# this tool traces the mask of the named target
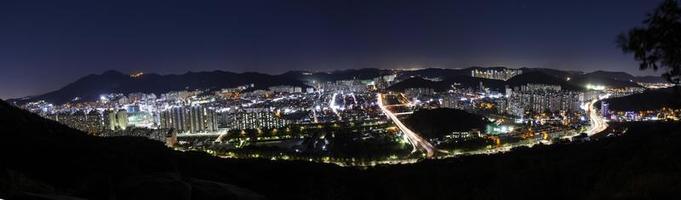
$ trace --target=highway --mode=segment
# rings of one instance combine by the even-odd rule
[[[419,148],[425,151],[427,158],[432,158],[437,150],[434,146],[404,125],[395,114],[386,107],[383,103],[383,96],[380,92],[377,95],[377,103],[382,111],[393,121],[402,132],[407,141],[412,145],[414,149]]]
[[[332,112],[337,115],[338,121],[342,121],[342,118],[339,112],[338,111],[339,106],[335,104],[337,103],[335,101],[338,94],[337,92],[333,94],[330,101],[329,102],[329,107],[332,111]]]
[[[600,97],[597,99],[595,99],[586,104],[587,111],[589,115],[590,121],[590,128],[586,132],[588,136],[591,136],[595,134],[603,131],[607,129],[608,125],[604,118],[599,114],[598,110],[594,108],[594,104],[599,100],[601,99],[605,99],[607,97]]]

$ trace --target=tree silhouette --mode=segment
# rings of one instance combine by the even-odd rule
[[[627,32],[619,35],[617,41],[619,47],[626,53],[632,53],[637,61],[639,61],[641,70],[651,69],[656,70],[663,68],[667,71],[662,76],[669,81],[677,85],[681,82],[681,8],[676,0],[666,0],[655,10],[647,15],[642,27],[635,27]]]

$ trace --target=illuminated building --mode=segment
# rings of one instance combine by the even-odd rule
[[[168,110],[161,112],[160,117],[160,128],[169,129],[173,128],[179,132],[197,133],[204,132],[212,132],[217,131],[217,119],[215,111],[206,107],[198,105],[189,107],[182,106],[174,107]]]
[[[601,110],[600,108],[601,116],[608,118],[607,117],[609,114],[609,104],[605,102],[601,102]]]
[[[122,109],[116,113],[116,120],[118,127],[118,129],[122,130],[126,130],[126,129],[128,125],[128,115],[126,110]]]
[[[185,101],[191,97],[196,95],[199,93],[195,91],[177,91],[175,92],[171,92],[162,94],[161,97],[163,99],[169,101]]]
[[[302,93],[302,87],[288,86],[281,85],[283,86],[277,86],[269,87],[268,89],[273,92],[278,93]]]
[[[449,94],[451,95],[447,95],[442,98],[442,107],[447,108],[457,109],[461,109],[463,108],[462,104],[464,104],[459,100],[462,98]]]
[[[48,115],[47,114],[47,118],[51,119],[70,127],[76,129],[93,134],[100,133],[104,128],[104,124],[102,120],[102,117],[100,113],[94,110],[87,113],[80,111],[73,113],[59,113]]]
[[[426,95],[432,95],[435,93],[434,89],[430,88],[408,88],[404,90],[404,94],[409,97],[418,97],[416,98]]]
[[[279,128],[288,125],[289,121],[284,119],[277,115],[273,112],[266,109],[248,109],[241,112],[232,113],[227,119],[230,129],[251,129],[262,128],[266,129],[275,128]]]
[[[139,93],[132,93],[128,94],[127,98],[130,103],[137,103],[143,101],[148,101],[157,99],[155,94],[149,94],[141,93],[137,92]]]
[[[516,116],[522,117],[527,113],[538,113],[564,111],[567,112],[580,112],[580,100],[583,99],[583,94],[578,92],[568,91],[563,91],[560,86],[554,85],[532,84],[528,84],[514,89],[508,99],[508,106],[506,109],[509,114]]]
[[[108,110],[104,112],[104,124],[106,128],[106,129],[115,131],[120,130],[126,130],[126,129],[128,125],[128,115],[126,110],[122,109],[121,109],[117,111],[112,110]]]
[[[496,110],[498,114],[502,114],[506,112],[508,108],[508,103],[507,99],[503,98],[498,98],[493,100],[494,102],[495,107],[496,105]]]
[[[154,121],[153,117],[150,113],[146,112],[136,111],[138,112],[132,112],[128,113],[128,125],[132,127],[136,127],[153,128],[154,126]]]
[[[320,83],[315,84],[315,88],[319,91],[328,92],[364,92],[368,90],[369,88],[368,84],[372,81],[371,80],[367,80],[365,84],[364,81],[358,80],[338,80],[334,82],[328,81],[330,82],[326,82]]]
[[[516,69],[491,69],[481,70],[475,69],[471,71],[471,76],[473,77],[489,79],[502,80],[506,81],[507,80],[515,76],[522,74],[522,70]]]
[[[243,93],[240,95],[244,98],[256,99],[261,98],[267,99],[272,97],[273,96],[273,92],[272,91],[262,90],[254,90],[254,91]]]

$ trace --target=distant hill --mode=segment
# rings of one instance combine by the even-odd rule
[[[472,68],[460,69],[435,68],[424,68],[426,69],[411,70],[405,71],[401,71],[400,76],[398,76],[398,79],[405,79],[413,77],[421,77],[426,78],[433,79],[437,78],[442,80],[455,77],[466,76],[471,76],[471,72]]]
[[[484,87],[499,91],[503,90],[506,85],[513,87],[525,85],[530,83],[535,84],[539,84],[560,85],[564,90],[577,91],[585,90],[583,87],[559,78],[551,76],[539,71],[534,71],[515,76],[507,81],[479,78],[468,76],[457,76],[448,78],[441,81],[432,81],[417,77],[407,79],[395,84],[388,88],[389,90],[396,91],[402,91],[408,88],[431,88],[437,91],[445,91],[451,88],[456,83],[457,87],[464,88],[478,88],[481,82]]]
[[[664,107],[671,108],[681,109],[681,87],[677,87],[675,88],[669,88],[653,90],[648,90],[642,93],[621,97],[602,100],[610,105],[608,109],[618,111],[635,111],[656,110],[660,109]]]
[[[619,72],[601,71],[596,71],[589,73],[585,74],[585,76],[593,77],[594,78],[611,79],[623,81],[635,81],[636,77],[628,73],[624,72]]]
[[[461,69],[431,68],[412,70],[398,70],[370,68],[341,70],[329,72],[292,71],[277,75],[272,75],[260,73],[237,73],[221,71],[203,72],[190,72],[183,74],[161,75],[153,73],[134,78],[128,75],[115,71],[110,71],[99,74],[88,75],[58,90],[25,98],[10,100],[20,104],[26,102],[38,100],[45,100],[49,102],[60,104],[70,101],[77,97],[82,101],[97,100],[101,94],[112,93],[125,93],[140,92],[157,94],[172,91],[184,90],[205,89],[209,90],[234,87],[249,84],[254,84],[256,89],[264,89],[271,86],[286,85],[305,87],[314,80],[318,82],[344,80],[366,80],[393,74],[398,75],[397,80],[406,80],[417,77],[442,80],[442,82],[432,82],[431,88],[438,90],[443,90],[455,83],[459,84],[463,87],[478,87],[480,82],[486,87],[496,90],[502,90],[506,84],[512,87],[532,83],[560,85],[566,90],[582,90],[586,84],[600,84],[609,87],[641,87],[634,82],[665,82],[661,77],[637,77],[621,72],[610,72],[600,71],[588,73],[541,68],[520,68],[524,73],[505,82],[503,81],[478,78],[471,77],[471,71],[477,69],[507,69],[503,67],[470,67]],[[417,83],[413,79],[392,88],[400,90],[411,87],[410,83]],[[568,76],[572,81],[567,81]]]
[[[295,80],[314,81],[319,81],[317,82],[326,81],[349,80],[357,79],[355,80],[369,80],[378,77],[386,75],[393,74],[393,70],[389,70],[372,68],[365,68],[361,69],[356,69],[340,70],[329,72],[316,72],[298,71],[294,71],[286,72],[280,76]]]
[[[190,72],[179,75],[168,75],[148,74],[135,78],[125,74],[115,71],[108,71],[101,74],[95,75],[95,74],[84,77],[58,90],[44,94],[31,97],[21,101],[44,100],[54,103],[60,104],[68,102],[79,96],[82,100],[89,101],[98,99],[101,94],[116,93],[121,93],[126,94],[135,92],[152,93],[158,94],[172,91],[202,89],[218,89],[235,87],[253,83],[256,89],[265,89],[271,86],[284,85],[307,87],[302,81],[285,77],[258,73],[237,73],[220,71],[206,72]]]
[[[514,77],[505,82],[512,87],[520,86],[528,84],[540,84],[555,85],[559,85],[564,90],[575,91],[579,91],[584,90],[584,87],[575,84],[567,81],[566,79],[562,79],[554,76],[552,76],[540,71],[535,71],[531,72],[528,72]]]
[[[450,89],[450,85],[446,82],[442,81],[433,81],[424,79],[420,77],[412,77],[414,78],[409,78],[407,79],[394,84],[389,87],[388,90],[395,91],[404,91],[405,89],[414,88],[430,88],[438,92],[446,91]]]
[[[575,77],[584,74],[584,72],[578,71],[567,71],[555,69],[543,68],[522,68],[520,69],[524,72],[522,73],[536,72],[540,72],[550,76],[552,76],[556,78],[565,80],[569,77]]]
[[[660,76],[641,76],[637,77],[637,79],[638,82],[647,83],[668,83],[668,81]]]
[[[446,82],[450,85],[459,85],[458,87],[474,88],[478,88],[480,85],[480,83],[482,83],[484,87],[499,91],[503,90],[505,88],[506,82],[505,82],[501,80],[487,79],[468,76],[456,76],[458,77],[454,77],[443,80]]]
[[[438,81],[434,81],[425,79],[418,77],[409,78],[400,82],[394,84],[389,87],[388,90],[395,91],[403,91],[409,88],[429,88],[433,89],[437,92],[441,92],[449,90],[454,85],[459,88],[479,88],[481,81],[484,87],[491,88],[495,90],[499,90],[503,89],[505,85],[505,81],[498,80],[478,78],[467,76],[455,76],[457,77],[448,78],[444,80]]]
[[[578,71],[568,71],[544,68],[520,68],[524,73],[517,78],[516,82],[509,82],[508,85],[515,86],[524,82],[527,83],[531,82],[538,83],[560,85],[571,90],[581,90],[586,84],[603,85],[610,88],[633,87],[642,87],[636,82],[644,82],[651,83],[666,82],[661,77],[651,76],[643,76],[639,77],[623,72],[596,71],[590,73],[586,73]],[[461,77],[471,77],[471,70],[488,70],[492,69],[497,70],[509,69],[504,67],[470,67],[461,69],[431,68],[407,71],[402,71],[397,79],[407,79],[413,77],[420,77],[432,79],[437,78],[442,80],[453,79],[461,79]],[[497,88],[493,82],[491,88]],[[568,78],[572,81],[566,82]],[[534,76],[539,74],[543,76]]]
[[[573,76],[573,80],[582,84],[594,84],[603,85],[607,87],[643,87],[638,84],[638,82],[649,83],[666,83],[666,80],[660,76],[635,76],[625,72],[598,71],[589,73],[583,74],[579,76]]]
[[[621,72],[613,72],[597,71],[595,72],[589,73],[576,77],[572,78],[571,82],[578,84],[583,86],[588,84],[595,85],[602,85],[611,88],[638,87],[642,87],[637,82],[638,78],[634,76],[627,73]]]
[[[488,122],[484,117],[461,110],[445,108],[438,108],[440,109],[424,110],[418,110],[404,120],[405,124],[414,130],[418,130],[418,133],[427,138],[438,138],[455,131],[458,132],[464,132],[476,129],[483,131]]]
[[[428,68],[415,70],[411,70],[401,71],[400,75],[397,79],[404,79],[412,77],[420,77],[432,79],[439,79],[443,80],[448,79],[457,79],[463,77],[471,77],[472,71],[477,70],[496,70],[511,69],[506,67],[486,67],[472,66],[474,67],[460,68]]]

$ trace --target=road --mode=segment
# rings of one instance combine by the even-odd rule
[[[594,104],[599,100],[601,99],[605,99],[607,97],[600,97],[597,99],[595,99],[587,103],[586,107],[589,114],[590,122],[590,129],[586,131],[587,135],[590,136],[603,131],[607,129],[608,125],[604,118],[599,114],[598,110],[594,108]]]
[[[383,103],[383,95],[379,93],[377,95],[377,103],[382,111],[393,121],[402,132],[407,141],[412,145],[414,149],[419,148],[425,151],[427,158],[432,158],[437,150],[435,147],[426,140],[411,130],[403,124],[395,114],[386,107]]]
[[[332,96],[328,106],[337,117],[338,119],[338,121],[342,121],[342,118],[339,112],[338,111],[339,106],[338,105],[337,106],[335,101],[338,94],[336,91]]]

